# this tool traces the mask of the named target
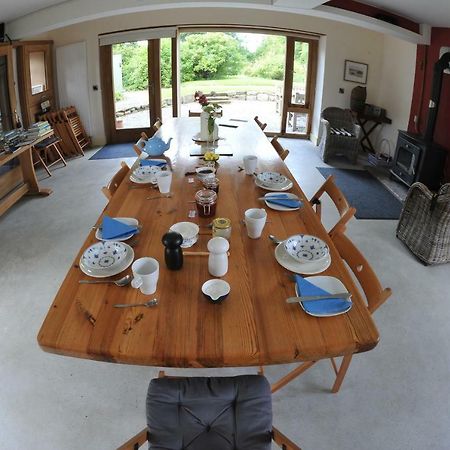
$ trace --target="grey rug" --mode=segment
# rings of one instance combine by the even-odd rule
[[[375,219],[394,220],[399,218],[403,204],[378,180],[366,170],[342,169],[332,168],[316,167],[325,178],[334,174],[336,184],[342,191],[351,205],[357,209],[355,216],[358,219]]]

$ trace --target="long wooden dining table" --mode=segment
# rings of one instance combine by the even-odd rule
[[[212,232],[207,226],[212,218],[190,218],[190,212],[195,210],[194,194],[202,185],[190,175],[201,162],[199,156],[190,156],[202,148],[191,139],[199,130],[199,118],[178,118],[163,124],[158,134],[165,140],[173,138],[168,153],[173,167],[172,197],[147,200],[148,196],[158,196],[158,191],[151,188],[133,189],[128,177],[124,180],[98,219],[97,225],[101,224],[103,215],[114,217],[135,217],[142,226],[134,251],[135,257],[152,256],[160,262],[160,273],[156,293],[159,303],[154,308],[133,307],[121,309],[112,306],[117,303],[139,303],[150,299],[131,286],[121,287],[109,284],[78,284],[85,277],[78,265],[82,252],[95,241],[95,230],[90,231],[59,290],[38,334],[38,342],[43,350],[63,355],[110,362],[163,367],[196,368],[255,366],[310,361],[368,351],[377,345],[379,338],[377,329],[348,271],[321,222],[294,178],[255,122],[226,122],[239,126],[235,128],[221,126],[216,152],[231,152],[233,156],[220,156],[217,175],[220,180],[216,217],[230,217],[232,224],[228,273],[223,277],[231,286],[231,293],[220,305],[209,302],[201,292],[201,285],[209,278],[207,256],[185,256],[182,270],[169,271],[164,262],[164,248],[161,239],[171,225],[181,221],[194,221],[201,226],[199,240],[189,251],[205,251]],[[338,277],[352,294],[353,306],[349,312],[338,316],[320,318],[307,315],[298,304],[286,304],[286,299],[295,295],[295,287],[289,272],[278,264],[274,255],[275,246],[268,238],[269,234],[284,238],[299,233],[313,234],[326,241],[330,247],[331,265],[322,275]],[[243,156],[249,154],[258,155],[258,171],[268,170],[280,172],[295,182],[291,191],[303,200],[303,207],[296,211],[281,212],[267,208],[268,220],[260,239],[250,239],[242,222],[246,208],[266,206],[258,199],[266,193],[255,185],[254,178],[241,170]],[[131,268],[117,277],[131,272]]]

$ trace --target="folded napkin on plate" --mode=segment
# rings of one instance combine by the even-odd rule
[[[129,225],[122,222],[118,220],[111,218],[107,216],[104,216],[102,224],[102,239],[114,239],[121,238],[128,235],[136,233],[139,229],[134,225]]]
[[[305,310],[310,313],[321,315],[336,314],[347,310],[352,304],[351,300],[341,299],[326,299],[314,301],[303,301],[302,303]],[[326,295],[330,293],[315,285],[299,275],[295,275],[297,290],[299,296],[311,296]]]
[[[140,165],[143,166],[156,166],[161,167],[167,165],[167,162],[164,160],[149,160],[143,159],[140,161]]]
[[[296,199],[288,198],[289,197],[267,196],[269,197],[265,197],[267,202],[270,203],[290,208],[298,208],[302,206],[302,202],[300,200]]]

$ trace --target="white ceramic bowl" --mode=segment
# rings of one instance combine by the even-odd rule
[[[203,284],[201,288],[203,293],[208,299],[214,303],[218,303],[224,300],[229,294],[231,289],[229,283],[223,280],[219,279],[210,279]]]
[[[326,243],[320,239],[314,236],[302,234],[292,236],[285,240],[284,247],[289,256],[300,262],[312,262],[321,260],[325,258],[329,255],[329,249]]]
[[[196,172],[197,176],[200,180],[202,180],[209,177],[214,177],[215,175],[216,170],[214,167],[206,166],[204,167],[202,167],[196,168]]]
[[[192,222],[178,222],[170,227],[170,231],[176,232],[182,235],[183,239],[181,246],[183,248],[188,248],[192,246],[196,243],[198,239],[199,227],[198,225]]]
[[[257,177],[258,181],[262,184],[268,187],[278,187],[282,185],[286,182],[287,178],[283,175],[279,173],[275,172],[263,172],[257,175]]]

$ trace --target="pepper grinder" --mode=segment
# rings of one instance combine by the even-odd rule
[[[208,241],[207,247],[209,252],[208,267],[209,273],[213,276],[220,277],[226,274],[228,270],[228,259],[227,252],[229,248],[229,242],[225,238],[221,237],[214,237]]]
[[[183,238],[181,234],[176,232],[169,232],[164,234],[162,238],[162,242],[165,247],[165,262],[168,269],[173,270],[178,270],[182,268],[183,264],[183,255],[181,245],[183,241]]]

